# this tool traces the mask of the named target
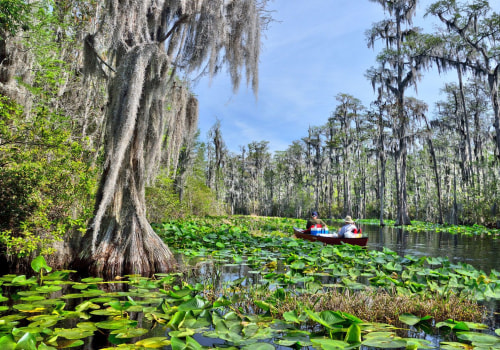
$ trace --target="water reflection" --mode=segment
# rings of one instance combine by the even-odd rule
[[[489,275],[492,270],[500,271],[500,241],[491,236],[483,235],[473,235],[454,234],[432,231],[412,232],[408,231],[403,228],[381,227],[377,225],[364,225],[362,227],[364,234],[369,236],[368,249],[373,249],[381,251],[385,248],[390,249],[401,256],[409,255],[417,257],[427,256],[430,257],[446,257],[453,263],[467,263]],[[495,300],[490,300],[482,303],[487,307],[491,324],[496,327],[500,324],[500,303]]]
[[[428,231],[416,232],[412,232],[408,231],[403,228],[381,227],[377,225],[362,225],[363,233],[369,236],[368,248],[381,251],[385,247],[394,251],[400,256],[411,255],[417,257],[427,256],[432,257],[447,257],[452,263],[465,262],[488,274],[494,269],[500,271],[500,246],[498,238],[495,240],[492,236],[480,235],[471,236],[467,235]]]

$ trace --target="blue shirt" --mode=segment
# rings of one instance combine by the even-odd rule
[[[346,233],[351,232],[356,229],[357,229],[355,225],[356,224],[346,224],[339,230],[338,235],[340,237],[344,237]]]

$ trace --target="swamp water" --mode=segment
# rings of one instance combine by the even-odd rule
[[[27,326],[33,333],[45,326],[57,322],[57,327],[72,329],[60,332],[60,337],[82,337],[84,344],[71,346],[78,350],[91,350],[117,346],[120,342],[119,332],[114,331],[115,323],[107,321],[108,316],[129,314],[129,319],[120,321],[131,325],[125,338],[135,336],[134,340],[125,340],[128,345],[144,338],[155,339],[151,341],[151,348],[172,349],[198,349],[199,345],[214,348],[225,348],[250,350],[259,349],[299,349],[298,345],[293,347],[277,345],[273,336],[265,337],[258,343],[246,345],[237,345],[233,342],[214,337],[207,337],[206,331],[193,333],[189,336],[197,342],[195,347],[186,347],[186,343],[174,345],[161,345],[160,339],[170,338],[174,334],[182,338],[180,331],[172,332],[172,327],[166,327],[169,318],[164,318],[163,324],[155,322],[152,318],[162,320],[162,311],[139,311],[159,303],[164,299],[189,313],[193,310],[201,310],[202,299],[193,299],[183,302],[185,288],[171,293],[154,291],[155,285],[148,281],[139,279],[135,282],[134,287],[126,288],[122,291],[113,292],[113,287],[104,294],[94,287],[91,281],[84,285],[74,282],[69,285],[71,292],[63,290],[58,296],[60,300],[40,300],[39,293],[35,291],[19,295],[24,306],[15,308],[24,313],[36,315],[38,309],[49,305],[58,305],[50,316],[33,319],[31,323],[20,320],[18,327]],[[381,229],[377,226],[363,225],[364,234],[369,236],[368,250],[379,251],[389,249],[402,257],[409,255],[416,257],[448,257],[451,262],[465,262],[487,273],[499,269],[498,241],[488,237],[482,237],[430,232],[411,232],[390,228]],[[186,256],[179,256],[179,261],[191,263],[188,281],[193,286],[198,281],[223,287],[241,279],[241,285],[252,286],[263,284],[271,289],[277,289],[280,285],[265,281],[266,274],[251,264],[252,255],[239,262],[231,261],[228,255],[224,257],[208,253],[206,257],[196,255]],[[429,341],[437,349],[443,340],[449,340],[447,327],[438,332],[431,328],[407,326],[408,330],[404,337]],[[279,272],[285,270],[287,266],[278,253],[257,249],[254,255],[260,255],[259,264],[276,262],[273,271]],[[490,329],[499,328],[498,305],[493,301],[486,304],[491,313]],[[45,287],[35,288],[42,294],[49,290],[56,290],[56,285]],[[196,328],[193,322],[203,322],[207,319],[198,317],[198,320],[185,318],[185,322],[191,322],[191,328]],[[321,282],[327,285],[335,283],[331,277],[321,277]],[[72,309],[68,313],[68,319],[62,323],[57,317]],[[81,319],[82,315],[92,314],[92,324]],[[207,321],[206,330],[214,332],[216,326]],[[112,305],[114,310],[107,313],[104,309],[104,305]],[[3,328],[15,319],[4,320]],[[320,347],[305,346],[301,349],[319,349]],[[300,281],[295,285],[299,288],[306,285]],[[136,328],[148,333],[133,333]],[[361,345],[360,350],[373,349]],[[12,280],[3,282],[6,287]],[[76,289],[82,293],[70,293]],[[15,282],[23,285],[22,279]],[[96,314],[99,319],[94,325]],[[168,311],[165,302],[164,313]],[[202,294],[203,288],[197,290]]]
[[[401,228],[387,227],[381,227],[377,225],[360,225],[363,231],[363,235],[369,237],[367,249],[381,251],[388,249],[395,252],[401,257],[410,256],[418,258],[423,257],[446,258],[452,263],[466,263],[483,272],[487,275],[493,270],[500,271],[500,238],[486,235],[453,234],[444,232],[424,231],[407,231]],[[221,262],[215,263],[200,264],[199,274],[216,276],[212,283],[218,283],[222,285],[238,279],[245,279],[244,285],[256,285],[262,283],[263,279],[261,274],[253,269],[245,263],[238,264]],[[424,339],[430,342],[434,348],[440,348],[440,343],[445,340],[450,340],[450,333],[449,329],[443,329],[439,331],[425,325],[413,327],[405,327],[408,329],[406,337]],[[489,300],[481,302],[487,309],[488,317],[485,321],[492,330],[500,327],[500,300]],[[198,334],[196,338],[203,346],[216,346],[225,343],[211,339]],[[332,285],[336,282],[330,278],[323,278],[322,281],[326,287]],[[284,263],[278,258],[277,271],[283,271]],[[278,349],[291,349],[283,346],[274,346]],[[360,346],[360,350],[372,349],[370,347]],[[316,349],[313,347],[304,347],[303,349]],[[498,349],[498,345],[490,349]],[[452,334],[451,339],[457,339]],[[271,284],[270,288],[276,287]],[[487,334],[494,334],[492,331]]]
[[[417,257],[425,256],[434,257],[448,257],[451,262],[465,262],[488,274],[494,269],[500,271],[500,239],[492,236],[481,236],[427,231],[419,232],[410,232],[400,228],[384,227],[380,227],[376,225],[362,225],[364,235],[369,235],[368,249],[372,249],[381,250],[385,247],[395,251],[399,256],[410,255]]]

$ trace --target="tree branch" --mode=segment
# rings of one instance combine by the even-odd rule
[[[180,17],[172,27],[164,36],[159,38],[159,43],[161,43],[168,39],[172,34],[180,25],[188,20],[189,16],[190,15],[185,14],[184,15]]]
[[[86,43],[91,47],[97,58],[106,66],[113,72],[115,73],[116,71],[113,67],[106,62],[98,53],[94,46],[93,41],[90,40],[91,36],[93,39],[93,35],[87,35],[85,38]]]

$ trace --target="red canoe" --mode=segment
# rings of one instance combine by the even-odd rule
[[[294,229],[294,233],[297,238],[305,239],[311,241],[319,241],[325,244],[334,245],[339,245],[343,243],[348,244],[362,246],[366,246],[368,241],[368,237],[352,238],[340,238],[320,236],[311,235]]]

